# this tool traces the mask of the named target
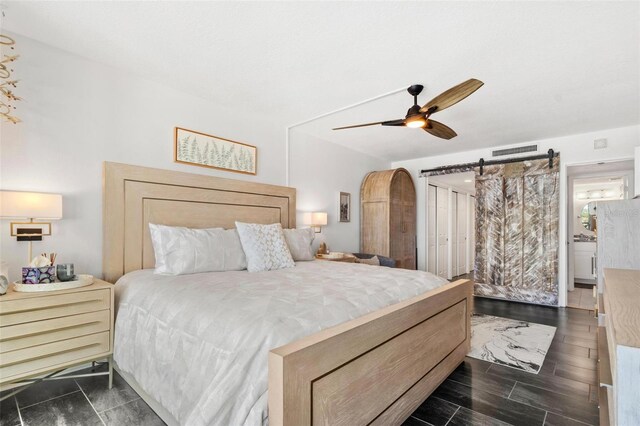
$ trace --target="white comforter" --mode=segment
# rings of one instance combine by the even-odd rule
[[[297,262],[295,268],[257,273],[239,272],[218,272],[176,276],[155,276],[151,270],[140,270],[125,275],[116,284],[117,315],[115,331],[114,358],[120,368],[134,377],[147,393],[159,402],[183,425],[261,425],[267,423],[267,363],[269,350],[321,330],[438,287],[446,281],[429,273],[326,261]]]

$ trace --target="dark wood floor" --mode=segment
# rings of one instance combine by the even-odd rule
[[[572,309],[559,309],[477,298],[475,304],[475,312],[555,326],[557,331],[540,373],[536,375],[474,359],[469,357],[405,423],[406,426],[445,425],[571,425],[598,424],[596,373],[596,322],[591,311]],[[0,426],[35,425],[160,425],[164,424],[127,384],[116,374],[113,389],[108,390],[106,376],[41,383],[0,404]]]
[[[467,357],[464,362],[422,405],[405,423],[406,426],[445,425],[599,425],[599,412],[597,403],[596,344],[597,321],[593,316],[593,311],[566,308],[559,309],[479,298],[475,298],[475,312],[554,326],[557,330],[541,370],[538,375]]]

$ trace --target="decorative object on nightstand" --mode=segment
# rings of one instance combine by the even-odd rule
[[[7,263],[3,261],[0,261],[0,296],[5,294],[8,288],[9,284],[8,278]]]
[[[329,252],[325,242],[322,242],[319,246],[318,250],[317,251],[317,255],[329,254],[327,253]]]
[[[328,216],[326,212],[308,212],[303,215],[303,223],[312,227],[316,233],[320,233],[322,228],[321,227],[327,225],[328,221]]]
[[[346,253],[337,252],[333,252],[328,254],[317,254],[315,258],[322,260],[336,261],[338,262],[355,263],[356,261],[356,257],[350,254]]]
[[[17,237],[17,241],[28,241],[28,261],[32,261],[32,241],[41,241],[43,236],[47,236],[51,235],[51,222],[35,222],[34,219],[49,220],[56,220],[62,218],[62,195],[55,194],[9,191],[0,191],[0,218],[23,219],[28,219],[30,222],[11,222],[10,227],[11,237]]]
[[[111,358],[113,346],[114,304],[114,285],[101,280],[96,280],[93,284],[85,287],[45,293],[20,293],[11,288],[0,299],[0,334],[2,338],[0,349],[0,391],[21,385],[29,385],[42,381],[59,379],[66,369],[93,361],[109,359],[109,372],[86,374],[81,376],[109,375],[109,388],[112,383],[112,373]],[[23,386],[15,391],[3,393],[1,401],[23,391],[27,386]],[[79,376],[70,375],[64,377],[72,379]]]
[[[0,295],[2,295],[6,294],[9,285],[8,278],[4,275],[0,275]]]
[[[56,265],[56,275],[58,280],[62,282],[72,281],[77,277],[74,273],[74,263],[67,263],[65,264],[60,264]]]
[[[56,272],[52,259],[42,255],[34,257],[28,266],[22,268],[22,284],[46,284],[55,282]]]

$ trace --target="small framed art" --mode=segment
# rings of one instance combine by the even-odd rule
[[[340,192],[339,201],[339,222],[350,222],[351,202],[351,194],[346,192]]]
[[[247,144],[187,129],[176,127],[174,142],[174,160],[179,163],[230,171],[240,173],[256,175],[257,171],[257,147]]]

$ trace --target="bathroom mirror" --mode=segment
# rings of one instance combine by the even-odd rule
[[[596,232],[596,202],[590,202],[584,206],[581,212],[580,217],[581,222],[584,228],[592,232]]]

